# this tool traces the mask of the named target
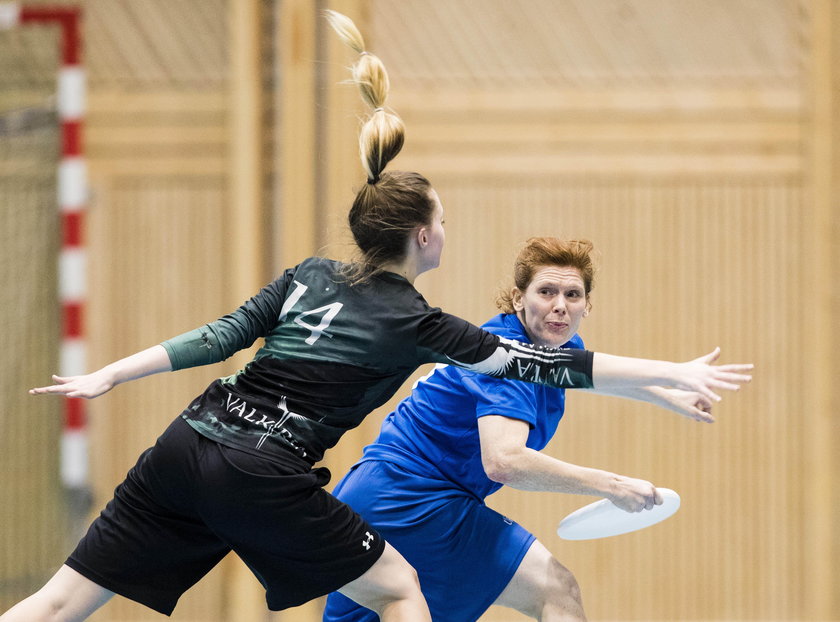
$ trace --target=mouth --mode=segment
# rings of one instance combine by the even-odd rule
[[[548,327],[552,330],[558,332],[563,331],[567,329],[569,325],[563,322],[547,322]]]

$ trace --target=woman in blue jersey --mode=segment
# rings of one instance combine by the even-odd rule
[[[631,513],[662,502],[651,482],[566,463],[539,452],[551,439],[564,412],[564,390],[481,375],[451,366],[440,366],[416,384],[411,394],[385,419],[379,436],[333,492],[357,511],[416,568],[434,622],[468,622],[477,619],[491,604],[504,605],[539,620],[586,620],[576,580],[531,533],[484,505],[484,498],[504,485],[520,489],[594,495],[606,498]],[[577,328],[588,312],[594,274],[590,242],[533,237],[524,247],[514,264],[514,289],[498,298],[502,313],[486,323],[483,328],[503,337],[549,347],[584,348]],[[651,402],[696,420],[712,422],[710,399],[701,393],[654,386],[601,392]],[[324,622],[359,622],[376,620],[376,615],[337,593],[328,597]],[[709,362],[717,356],[716,352],[704,358]]]
[[[540,348],[504,339],[429,306],[413,286],[416,276],[438,266],[444,241],[442,204],[428,181],[417,173],[383,170],[403,146],[403,126],[399,117],[383,108],[389,87],[382,61],[365,51],[361,36],[349,19],[331,12],[331,24],[359,54],[353,75],[373,113],[361,129],[360,147],[367,180],[355,197],[348,220],[361,255],[353,265],[312,257],[289,269],[231,314],[83,376],[54,378],[55,384],[31,392],[92,399],[124,382],[152,374],[222,361],[260,338],[266,341],[253,360],[231,377],[215,379],[141,456],[71,555],[43,588],[0,617],[3,622],[85,619],[117,593],[168,615],[181,595],[231,551],[241,557],[265,588],[270,610],[289,608],[335,590],[377,612],[383,621],[427,622],[431,619],[412,567],[363,519],[323,489],[330,473],[313,465],[342,435],[390,397],[419,364],[443,361],[484,373],[563,386],[640,386],[657,380],[713,393],[718,389],[733,389],[746,379],[746,367],[636,360],[570,349]],[[534,362],[547,371],[544,377],[535,373]]]

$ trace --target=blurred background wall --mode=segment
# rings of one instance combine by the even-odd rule
[[[838,198],[840,194],[840,3],[836,0],[229,0],[80,0],[84,18],[84,55],[89,91],[84,140],[91,182],[85,239],[89,250],[87,328],[91,369],[208,321],[234,308],[288,265],[316,252],[345,258],[350,248],[343,220],[362,173],[355,150],[360,103],[355,89],[343,83],[351,57],[327,29],[320,11],[329,7],[352,15],[391,74],[391,105],[407,122],[406,144],[394,167],[419,170],[430,178],[445,204],[448,236],[442,267],[417,281],[428,301],[478,323],[494,313],[494,293],[508,281],[515,250],[531,235],[586,237],[598,247],[601,266],[590,315],[580,331],[591,350],[675,360],[693,359],[720,344],[724,362],[755,362],[754,383],[716,406],[718,423],[705,427],[638,404],[571,394],[565,418],[547,452],[563,460],[641,477],[680,491],[684,506],[672,520],[642,532],[597,542],[563,542],[554,535],[557,520],[591,498],[503,491],[490,504],[532,530],[577,576],[592,620],[840,620],[838,505],[834,376],[837,345]],[[35,590],[55,571],[137,456],[207,383],[247,360],[247,353],[226,364],[140,380],[91,402],[91,504],[78,521],[57,474],[60,410],[57,400],[27,397],[26,388],[45,383],[57,365],[55,156],[58,152],[54,108],[57,33],[49,27],[0,31],[0,321],[6,327],[0,361],[0,610]],[[269,615],[256,580],[230,557],[181,600],[173,621],[319,620],[321,602]],[[349,434],[325,461],[338,478],[374,436],[387,406]],[[117,597],[92,619],[143,622],[163,617]],[[492,609],[481,620],[500,622],[525,619],[507,610]]]

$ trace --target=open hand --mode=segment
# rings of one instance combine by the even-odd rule
[[[752,376],[746,373],[752,370],[754,366],[750,364],[738,364],[716,365],[712,364],[720,357],[720,348],[715,348],[712,352],[691,361],[679,364],[674,384],[679,389],[697,392],[713,401],[720,401],[721,397],[715,393],[715,390],[739,390],[740,385],[751,381]]]
[[[67,397],[91,399],[103,394],[113,388],[114,382],[110,374],[101,369],[89,374],[78,376],[64,377],[53,375],[52,378],[55,384],[47,386],[29,389],[30,395],[53,394],[63,395]]]

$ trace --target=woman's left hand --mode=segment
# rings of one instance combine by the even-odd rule
[[[713,391],[718,390],[728,390],[735,391],[739,390],[741,384],[750,382],[752,378],[750,373],[753,368],[753,364],[736,364],[714,365],[720,355],[720,348],[715,348],[712,352],[688,362],[677,364],[678,373],[670,381],[661,383],[667,386],[674,385],[678,388],[691,392],[698,392],[713,401],[720,401],[721,397]]]
[[[655,392],[659,399],[661,406],[680,415],[700,422],[713,423],[715,420],[711,413],[713,402],[706,396],[696,391],[687,391],[673,388],[655,387]]]

